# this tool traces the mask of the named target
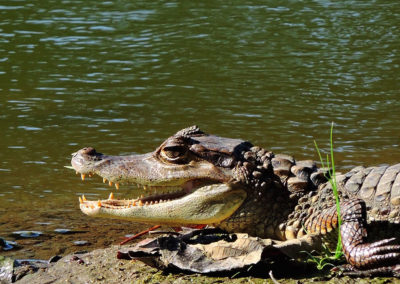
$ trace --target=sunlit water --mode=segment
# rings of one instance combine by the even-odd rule
[[[76,249],[72,241],[85,240],[91,242],[84,249],[116,243],[120,236],[140,230],[137,224],[92,219],[80,213],[77,196],[83,193],[91,199],[107,198],[110,189],[96,177],[84,183],[71,171],[62,167],[69,164],[71,153],[85,146],[92,146],[106,154],[148,153],[179,129],[195,124],[210,133],[247,140],[276,152],[290,154],[299,159],[317,159],[313,139],[317,140],[322,149],[327,149],[331,121],[335,122],[334,132],[336,163],[342,172],[356,165],[376,165],[400,162],[400,82],[400,4],[396,1],[272,1],[266,2],[184,1],[0,1],[0,178],[2,185],[0,192],[0,237],[14,241],[13,231],[30,230],[43,232],[38,238],[18,239],[23,249],[7,253],[22,257],[46,257]],[[137,193],[124,186],[116,195],[129,197]],[[66,235],[54,230],[65,228],[75,233]]]

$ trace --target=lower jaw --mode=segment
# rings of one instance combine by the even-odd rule
[[[246,191],[241,188],[231,184],[221,183],[203,186],[198,188],[191,193],[175,199],[161,201],[150,199],[155,197],[148,197],[147,202],[145,197],[137,199],[127,200],[117,200],[113,199],[94,201],[81,200],[80,209],[87,215],[94,217],[113,218],[148,224],[180,226],[187,225],[198,225],[217,224],[230,217],[239,207],[243,203],[247,196]]]

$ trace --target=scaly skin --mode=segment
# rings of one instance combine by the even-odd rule
[[[296,161],[288,155],[278,155],[239,139],[223,138],[206,134],[194,126],[180,131],[166,140],[154,152],[142,155],[120,156],[106,156],[97,152],[92,148],[84,148],[73,154],[71,165],[82,176],[97,174],[118,187],[120,183],[140,184],[147,191],[156,191],[153,195],[130,200],[115,200],[111,194],[109,200],[87,201],[84,197],[80,199],[80,208],[87,215],[102,217],[119,218],[151,224],[181,225],[206,224],[221,228],[229,232],[243,232],[255,236],[283,241],[276,246],[290,254],[295,254],[301,250],[319,249],[324,242],[329,247],[336,246],[338,222],[335,203],[331,187],[324,174],[313,161]],[[400,237],[400,164],[389,167],[358,167],[343,175],[336,176],[340,193],[342,221],[341,236],[346,258],[354,270],[382,272],[398,275],[400,268],[400,246],[397,241]]]

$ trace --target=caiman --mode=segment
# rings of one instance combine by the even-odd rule
[[[72,166],[83,178],[96,174],[117,187],[121,184],[135,184],[142,188],[145,196],[127,200],[117,200],[111,194],[107,200],[88,201],[84,196],[80,198],[80,209],[87,215],[98,217],[120,218],[142,223],[179,226],[200,224],[214,226],[230,232],[242,232],[254,236],[279,240],[299,250],[318,249],[324,244],[331,248],[336,246],[338,235],[338,215],[331,184],[327,179],[326,172],[318,168],[314,161],[297,161],[291,156],[274,153],[243,140],[218,137],[204,133],[196,125],[182,130],[170,137],[153,152],[139,155],[117,156],[103,155],[90,146],[72,154]],[[340,213],[342,221],[340,232],[343,251],[347,261],[354,270],[388,273],[398,276],[400,272],[400,163],[392,166],[356,167],[345,174],[336,176],[340,199]]]

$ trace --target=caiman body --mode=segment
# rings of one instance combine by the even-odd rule
[[[183,226],[197,224],[210,225],[221,228],[229,232],[243,232],[258,237],[276,239],[303,249],[318,249],[323,242],[330,247],[336,247],[338,222],[334,197],[331,186],[322,170],[312,161],[296,161],[291,156],[275,154],[243,140],[218,137],[206,134],[194,126],[180,131],[166,140],[154,152],[142,155],[120,156],[108,156],[98,153],[92,148],[84,148],[73,154],[72,167],[83,176],[97,174],[117,187],[122,183],[138,184],[143,187],[147,196],[129,200],[115,200],[111,195],[108,200],[88,201],[82,197],[80,207],[85,214],[93,216],[128,219],[137,222]],[[358,167],[336,178],[339,188],[342,221],[341,233],[343,248],[347,261],[356,269],[400,273],[400,247],[398,241],[400,237],[400,164],[396,165],[366,168]]]

